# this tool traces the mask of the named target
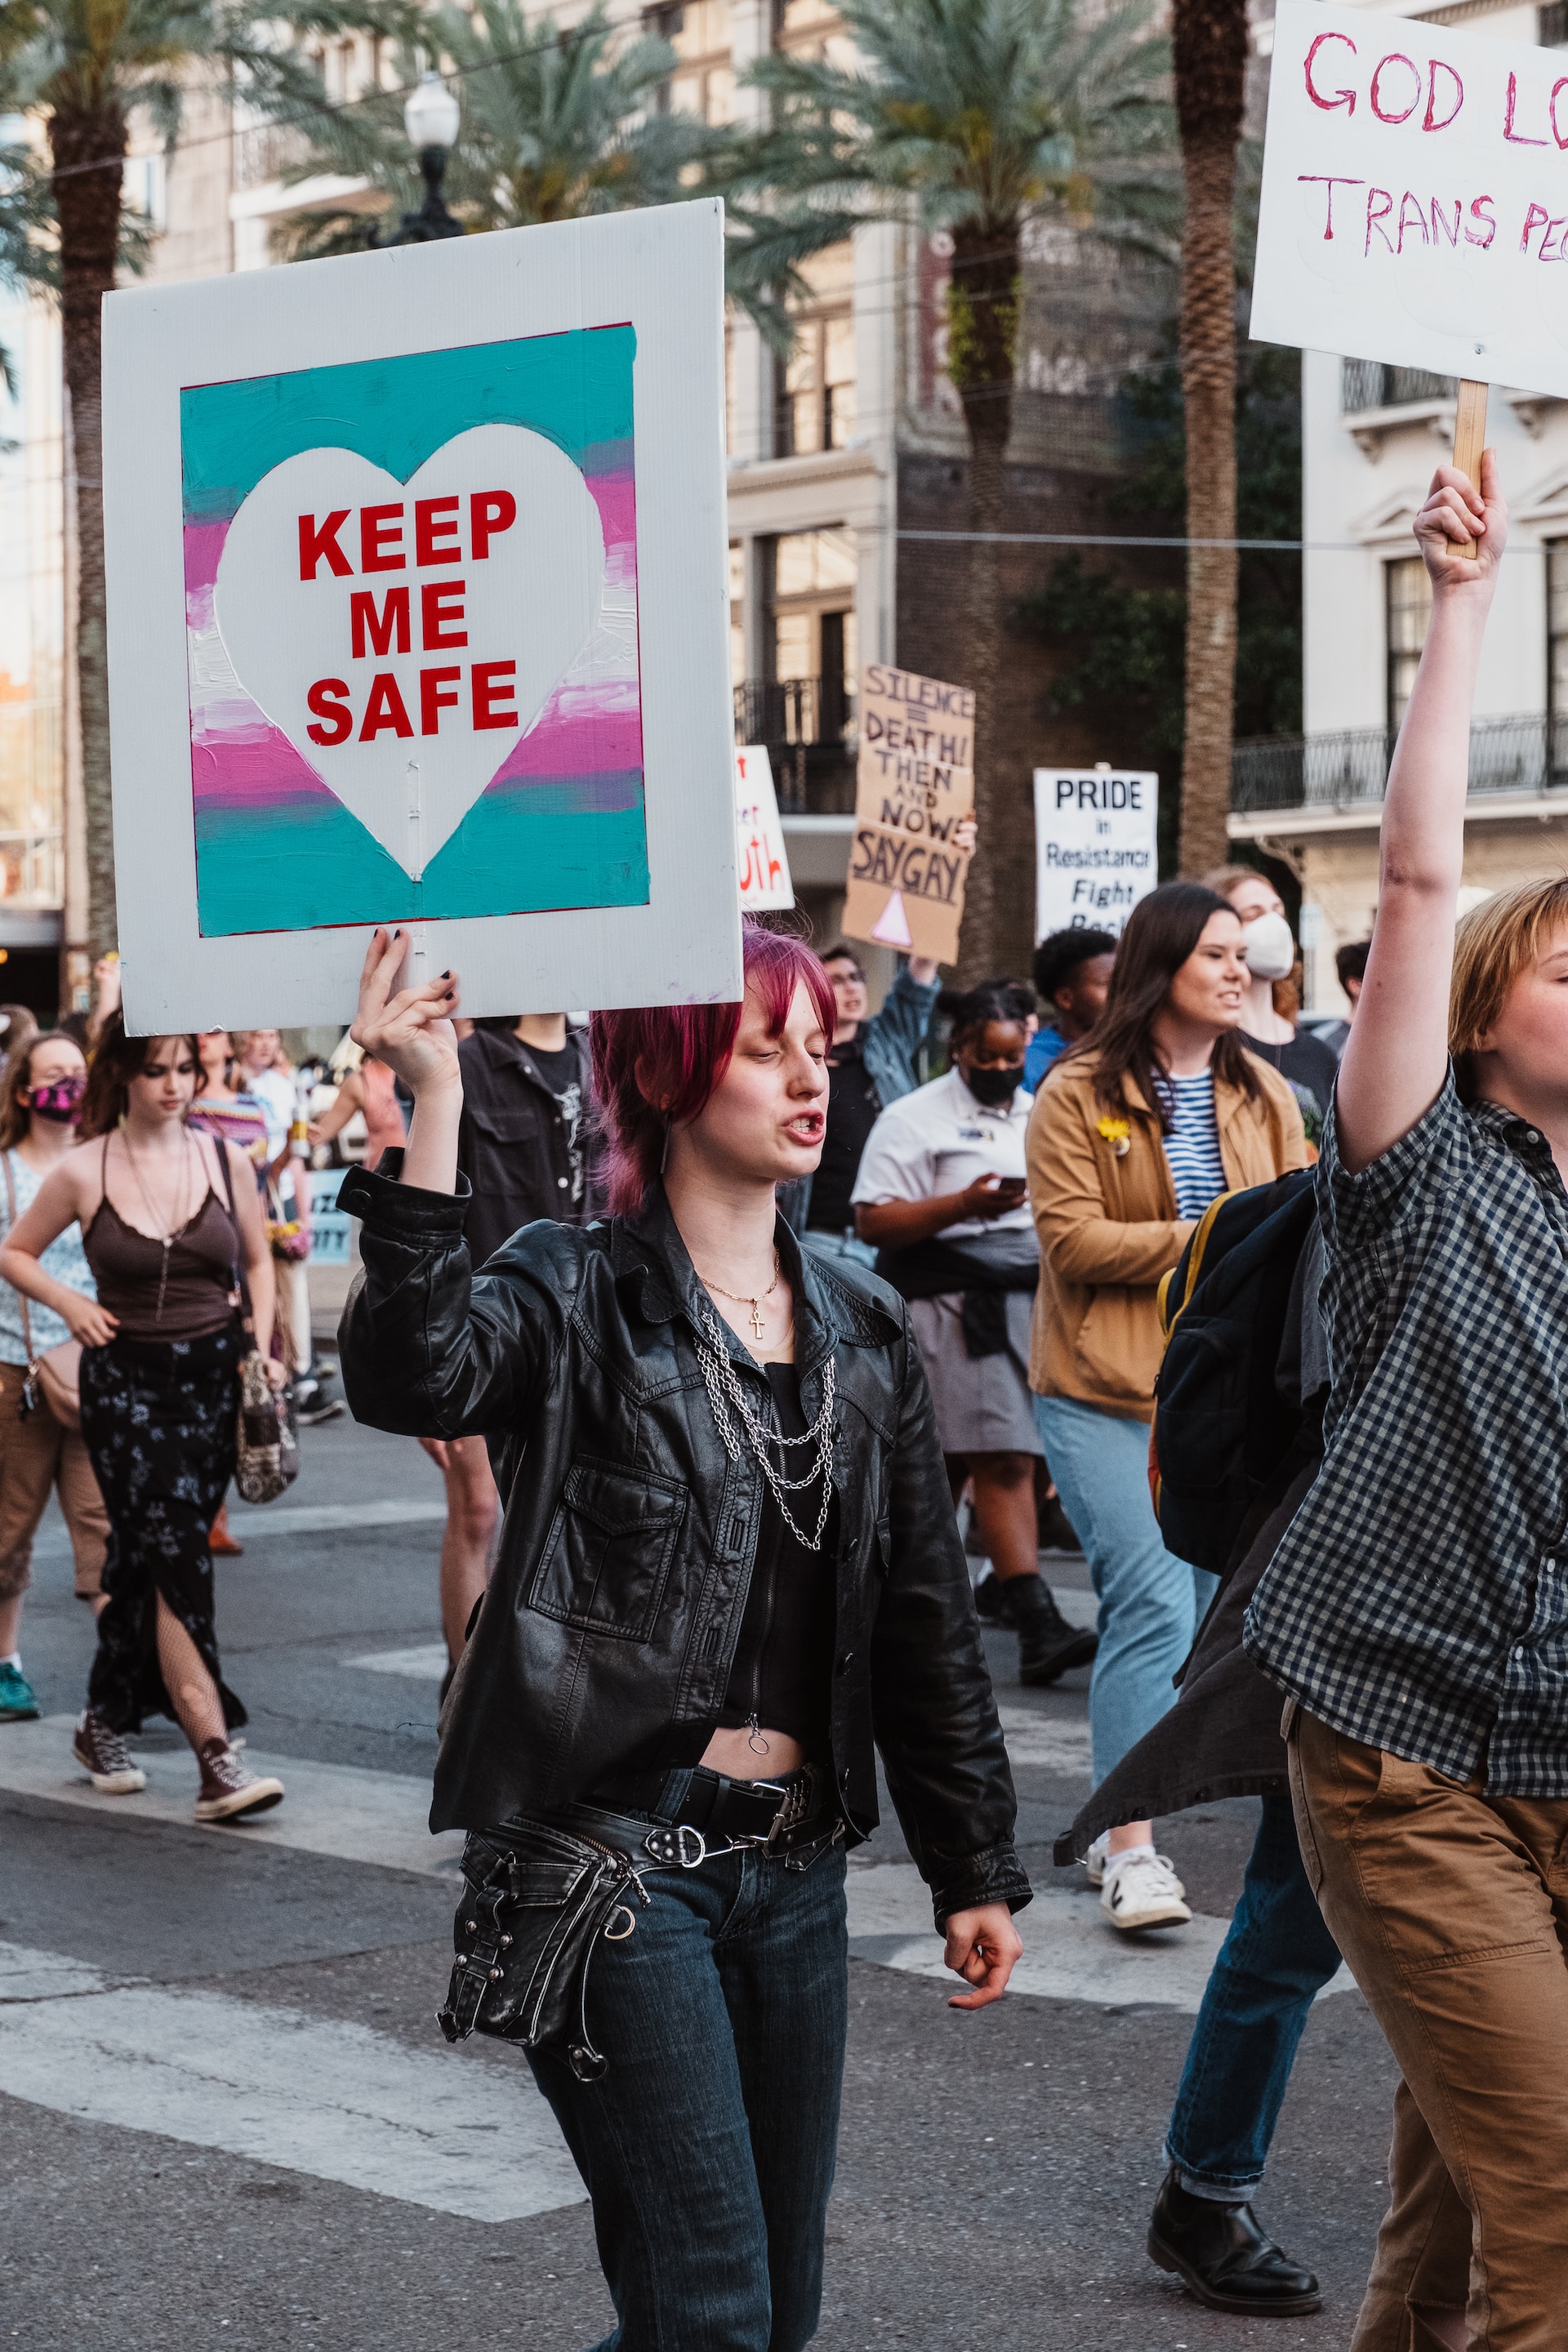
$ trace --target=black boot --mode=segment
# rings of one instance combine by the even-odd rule
[[[1301,2315],[1321,2309],[1321,2298],[1315,2275],[1292,2261],[1263,2233],[1248,2203],[1232,2206],[1191,2194],[1181,2187],[1173,2167],[1162,2185],[1154,2206],[1148,2239],[1149,2258],[1160,2268],[1179,2274],[1190,2293],[1207,2307],[1241,2315]]]
[[[1003,1580],[1000,1594],[1003,1619],[1019,1634],[1019,1680],[1025,1686],[1041,1686],[1054,1682],[1062,1673],[1092,1661],[1099,1646],[1096,1633],[1070,1626],[1063,1617],[1044,1578],[1037,1572]]]

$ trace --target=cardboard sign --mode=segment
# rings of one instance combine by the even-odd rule
[[[957,954],[970,854],[953,845],[955,829],[973,813],[973,695],[969,689],[879,665],[867,665],[860,672],[856,829],[852,839],[843,928],[847,935],[951,963]]]
[[[722,449],[722,213],[699,203],[110,296],[104,310],[105,487],[117,880],[128,1021],[136,1031],[348,1019],[370,926],[408,927],[412,972],[458,970],[468,1013],[732,999],[741,994]]]
[[[1120,935],[1135,904],[1157,886],[1158,778],[1153,772],[1101,770],[1036,769],[1034,779],[1037,852],[1037,941],[1066,928],[1096,928]]]
[[[792,908],[795,903],[784,838],[779,816],[769,754],[764,746],[739,747],[734,753],[738,835],[737,861],[742,908],[747,911]]]
[[[1568,83],[1563,51],[1456,30],[1434,22],[1303,0],[1280,0],[1275,15],[1265,159],[1250,331],[1255,337],[1568,397]]]

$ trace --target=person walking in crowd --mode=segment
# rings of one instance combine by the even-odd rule
[[[1213,870],[1204,880],[1234,908],[1242,924],[1242,947],[1249,978],[1240,1032],[1242,1043],[1297,1088],[1310,1139],[1316,1142],[1331,1097],[1338,1065],[1334,1050],[1311,1032],[1298,1028],[1294,1014],[1300,1009],[1292,977],[1297,964],[1297,949],[1281,898],[1265,875],[1250,867],[1229,866]]]
[[[260,1180],[269,1215],[275,1203],[278,1222],[296,1225],[304,1239],[295,1251],[278,1258],[275,1298],[280,1346],[287,1365],[298,1422],[307,1427],[333,1417],[341,1409],[341,1400],[328,1398],[315,1371],[312,1326],[306,1265],[311,1211],[310,1176],[306,1160],[306,1129],[296,1130],[300,1115],[295,1080],[289,1073],[279,1030],[271,1028],[241,1032],[235,1039],[244,1089],[262,1106],[267,1126],[267,1155]]]
[[[1033,963],[1034,986],[1049,1016],[1030,1038],[1025,1058],[1024,1087],[1031,1096],[1037,1092],[1046,1074],[1065,1051],[1086,1037],[1104,1011],[1118,942],[1114,934],[1101,929],[1069,927],[1047,936],[1036,949]]]
[[[234,1296],[236,1269],[244,1265],[256,1346],[279,1388],[284,1370],[269,1359],[274,1269],[250,1160],[235,1145],[190,1129],[185,1119],[202,1074],[197,1039],[185,1035],[128,1039],[118,1013],[107,1024],[89,1073],[79,1119],[84,1141],[58,1159],[0,1248],[0,1279],[63,1319],[80,1344],[81,1431],[108,1513],[110,1534],[88,1704],[76,1731],[75,1754],[100,1794],[132,1794],[146,1785],[124,1742],[152,1712],[177,1720],[200,1763],[199,1822],[237,1818],[277,1803],[282,1783],[249,1773],[227,1737],[247,1717],[219,1673],[208,1531],[234,1470],[240,1365],[247,1345]],[[52,1244],[79,1224],[97,1299],[54,1276],[45,1260]]]
[[[458,1135],[458,1170],[469,1191],[464,1226],[472,1265],[482,1267],[521,1228],[542,1219],[580,1227],[602,1213],[601,1153],[587,1034],[559,1013],[479,1019],[457,1047],[463,1083],[463,1114]],[[443,1696],[461,1653],[469,1620],[487,1586],[501,1506],[484,1437],[420,1440],[447,1481],[447,1514],[440,1562],[440,1605],[448,1660]]]
[[[1342,1060],[1349,1039],[1363,988],[1371,943],[1370,940],[1342,945],[1335,954],[1336,973],[1342,989],[1349,1001],[1350,1010],[1345,1018],[1336,1022],[1319,1032],[1320,1039]]]
[[[744,926],[744,1002],[595,1014],[593,1055],[611,1151],[609,1221],[585,1229],[534,1223],[474,1276],[458,1187],[463,1071],[449,1024],[457,976],[391,997],[403,944],[378,931],[367,958],[355,1034],[404,1076],[416,1105],[399,1181],[351,1171],[342,1199],[363,1221],[363,1280],[344,1313],[341,1359],[356,1417],[382,1428],[495,1440],[508,1499],[496,1573],[452,1685],[431,1824],[470,1828],[469,1874],[557,1913],[578,1874],[621,1862],[627,1874],[568,2028],[542,2026],[527,2056],[585,2180],[621,2342],[703,2352],[744,2344],[797,2352],[816,2330],[847,2021],[845,1857],[877,1824],[876,1745],[968,2009],[997,1999],[1021,1949],[1011,1915],[1030,1895],[1013,1847],[1015,1801],[918,1349],[898,1296],[854,1263],[814,1257],[776,1212],[775,1186],[811,1172],[822,1147],[834,1003],[821,967],[798,940]],[[458,2035],[507,1989],[460,1955],[447,2017]]]
[[[362,1056],[358,1066],[344,1073],[332,1102],[309,1128],[308,1139],[312,1148],[327,1145],[339,1136],[356,1113],[363,1115],[366,1139],[364,1165],[375,1169],[384,1150],[403,1148],[406,1132],[393,1071],[374,1056]]]
[[[1028,1388],[1029,1331],[1040,1257],[1026,1198],[1024,1141],[1034,1100],[1021,1086],[1030,993],[1022,984],[997,980],[943,1003],[952,1014],[950,1071],[882,1111],[867,1141],[853,1194],[858,1234],[879,1253],[876,1268],[904,1297],[931,1389],[937,1429],[955,1503],[970,1483],[978,1533],[998,1581],[1004,1620],[1019,1633],[1021,1682],[1040,1686],[1095,1657],[1096,1636],[1068,1623],[1039,1570],[1035,1470],[1040,1449]]]
[[[19,1639],[24,1596],[29,1583],[33,1538],[52,1489],[57,1493],[72,1547],[76,1595],[98,1612],[105,1603],[101,1582],[110,1525],[79,1428],[71,1424],[67,1397],[76,1380],[73,1332],[61,1316],[0,1281],[0,1722],[34,1718],[40,1710],[23,1667]],[[8,1055],[0,1087],[0,1236],[5,1236],[31,1205],[46,1178],[71,1149],[87,1066],[76,1041],[62,1033],[32,1031]],[[89,1302],[97,1294],[74,1222],[51,1243],[41,1263],[55,1281]],[[59,1418],[36,1367],[50,1356]]]
[[[1333,1374],[1322,1468],[1261,1580],[1247,1618],[1247,1651],[1284,1694],[1291,1787],[1303,1860],[1325,1916],[1399,2063],[1387,2210],[1353,2338],[1354,2352],[1404,2352],[1413,2344],[1512,2352],[1561,2344],[1568,2305],[1568,1913],[1562,1866],[1568,1833],[1563,1475],[1568,1446],[1568,884],[1561,876],[1493,895],[1454,927],[1465,853],[1468,748],[1478,666],[1509,528],[1495,453],[1487,452],[1478,490],[1451,466],[1439,467],[1415,527],[1433,589],[1430,626],[1384,801],[1378,919],[1318,1172]]]
[[[1172,1679],[1186,1655],[1215,1580],[1173,1556],[1162,1541],[1148,1487],[1148,1427],[1162,1347],[1155,1293],[1202,1213],[1220,1192],[1264,1182],[1308,1160],[1301,1113],[1286,1080],[1247,1052],[1238,1033],[1248,980],[1238,911],[1205,885],[1172,882],[1140,901],[1121,935],[1105,1013],[1089,1042],[1061,1057],[1036,1100],[1027,1133],[1028,1192],[1041,1253],[1030,1370],[1038,1434],[1069,1520],[1082,1543],[1100,1604],[1100,1640],[1089,1699],[1095,1781],[1098,1785],[1173,1703]],[[1087,1864],[1110,1923],[1128,1931],[1180,1924],[1191,1917],[1175,1869],[1153,1848],[1150,1820],[1118,1824],[1091,1845]]]
[[[1055,1848],[1058,1865],[1083,1859],[1096,1838],[1120,1821],[1167,1816],[1227,1797],[1258,1796],[1260,1817],[1239,1900],[1212,1969],[1190,2041],[1166,2136],[1167,2171],[1151,2217],[1148,2252],[1207,2307],[1243,2315],[1302,2315],[1321,2306],[1317,2277],[1268,2238],[1253,2210],[1298,2047],[1317,1996],[1340,1969],[1341,1954],[1316,1903],[1303,1865],[1291,1809],[1277,1689],[1244,1654],[1244,1615],[1264,1571],[1318,1473],[1329,1387],[1328,1335],[1317,1304],[1324,1270],[1322,1235],[1314,1213],[1304,1244],[1293,1241],[1301,1223],[1294,1205],[1272,1213],[1292,1237],[1295,1273],[1282,1297],[1271,1269],[1250,1277],[1269,1301],[1267,1349],[1261,1299],[1231,1289],[1232,1319],[1249,1315],[1255,1339],[1249,1376],[1273,1393],[1247,1401],[1247,1429],[1267,1429],[1279,1450],[1248,1508],[1233,1502],[1233,1481],[1215,1475],[1227,1442],[1254,1457],[1245,1433],[1211,1414],[1183,1414],[1173,1438],[1163,1388],[1159,1462],[1167,1476],[1184,1448],[1194,1455],[1187,1492],[1208,1495],[1211,1519],[1226,1511],[1237,1521],[1227,1573],[1184,1669],[1177,1700],[1100,1784]],[[1195,1278],[1190,1313],[1202,1314],[1202,1284],[1223,1258],[1222,1229],[1215,1225]]]
[[[864,1265],[872,1265],[877,1252],[858,1234],[852,1196],[866,1143],[882,1110],[920,1085],[917,1059],[940,993],[936,961],[914,956],[900,969],[878,1013],[869,1016],[867,978],[858,950],[846,941],[830,946],[821,960],[833,991],[837,1016],[827,1062],[830,1092],[822,1156],[816,1170],[780,1194],[781,1212],[820,1255],[849,1257]]]

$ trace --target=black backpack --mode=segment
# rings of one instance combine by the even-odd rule
[[[1167,1345],[1155,1386],[1156,1410],[1151,1445],[1151,1483],[1164,1545],[1177,1557],[1219,1575],[1226,1572],[1237,1534],[1296,1438],[1302,1414],[1279,1392],[1276,1375],[1297,1265],[1316,1213],[1313,1171],[1304,1169],[1263,1185],[1218,1196],[1196,1225],[1177,1265],[1161,1284],[1158,1305]]]

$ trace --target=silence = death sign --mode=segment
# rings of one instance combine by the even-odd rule
[[[1037,941],[1064,928],[1096,928],[1120,936],[1134,906],[1156,886],[1158,780],[1154,772],[1091,769],[1036,769],[1034,779],[1037,854]]]
[[[856,822],[847,876],[844,926],[847,934],[950,963],[956,958],[971,852],[953,838],[973,812],[973,693],[969,689],[882,665],[867,664],[860,672]]]
[[[722,206],[697,199],[659,208],[218,279],[116,291],[105,303],[105,514],[118,905],[129,1022],[140,1031],[347,1019],[372,925],[405,929],[412,978],[457,969],[468,1013],[726,1000],[741,993],[732,725],[728,674],[722,409]]]
[[[1440,24],[1303,0],[1280,0],[1275,15],[1263,184],[1250,330],[1253,337],[1568,397],[1568,61],[1562,51],[1457,31]]]

